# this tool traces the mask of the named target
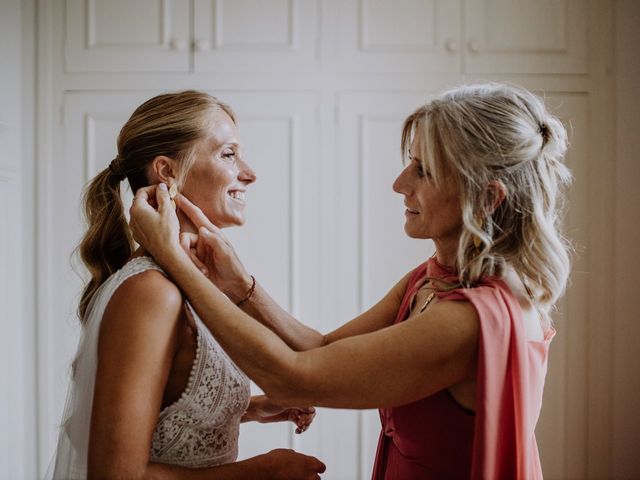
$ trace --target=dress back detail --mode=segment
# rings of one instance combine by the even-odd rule
[[[223,350],[186,300],[185,311],[195,321],[197,336],[196,354],[191,370],[187,386],[180,398],[160,412],[153,435],[150,456],[152,461],[194,468],[202,468],[236,461],[240,419],[248,407],[250,399],[250,380],[232,361]],[[55,457],[45,478],[71,480],[87,478],[87,470],[89,434],[97,361],[97,349],[101,321],[109,301],[119,286],[134,275],[153,269],[163,272],[160,266],[149,257],[138,257],[131,260],[106,280],[95,293],[87,309],[86,320],[82,328],[62,423]]]

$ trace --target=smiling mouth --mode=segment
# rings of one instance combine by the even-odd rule
[[[232,199],[243,202],[245,201],[245,192],[243,191],[235,190],[237,191],[232,191],[228,192],[228,194]]]
[[[409,209],[411,208],[406,207],[406,213],[414,214],[418,214],[419,212],[415,210]]]

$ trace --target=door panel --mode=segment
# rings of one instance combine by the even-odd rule
[[[337,31],[335,49],[339,71],[355,72],[459,72],[461,67],[460,60],[460,2],[456,0],[403,0],[391,2],[380,0],[346,0],[337,3],[336,11]]]
[[[65,70],[71,72],[188,72],[190,64],[190,0],[66,0],[64,4],[66,11],[65,38]]]
[[[196,72],[245,72],[314,71],[318,65],[317,36],[319,20],[317,2],[313,0],[195,0],[194,21],[194,67]]]
[[[467,0],[465,7],[466,43],[465,50],[465,71],[469,73],[587,73],[587,0]]]

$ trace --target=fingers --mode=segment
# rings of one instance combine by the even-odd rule
[[[155,203],[156,191],[157,187],[153,184],[152,186],[144,187],[137,190],[135,195],[133,201],[132,205],[130,209],[130,213],[134,214],[133,213],[139,210],[150,212],[155,210],[154,205],[153,207],[152,202]]]
[[[151,185],[149,186],[140,188],[136,191],[135,195],[134,200],[144,200],[148,202],[150,198],[155,198],[156,194],[156,190],[157,186],[155,185]]]
[[[318,459],[317,458],[312,456],[308,456],[308,457],[311,461],[312,468],[317,472],[320,473],[324,473],[326,470],[326,465]]]
[[[311,408],[301,409],[292,412],[294,417],[289,419],[295,423],[297,427],[295,431],[296,434],[300,434],[305,432],[309,427],[313,421],[315,417],[315,410],[312,406]]]
[[[198,235],[193,233],[184,232],[180,234],[180,243],[183,249],[189,256],[194,264],[202,271],[204,275],[208,277],[209,273],[208,269],[204,263],[199,258],[205,258],[199,256],[195,247],[204,242],[198,242]]]
[[[199,234],[203,241],[198,241],[196,248],[196,253],[199,258],[206,258],[207,252],[206,247],[208,243],[207,240],[209,237],[209,232],[206,227],[201,227],[199,230]]]
[[[169,193],[167,185],[161,182],[157,187],[156,192],[156,199],[158,203],[158,212],[164,213],[169,210],[173,211],[174,210],[171,199]]]

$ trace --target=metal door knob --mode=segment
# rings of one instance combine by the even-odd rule
[[[471,51],[473,53],[478,53],[480,50],[480,45],[478,41],[474,39],[473,39],[469,41],[468,45],[469,51]]]
[[[458,50],[458,45],[457,41],[453,39],[450,39],[445,42],[445,48],[448,52],[453,53],[457,52]]]

